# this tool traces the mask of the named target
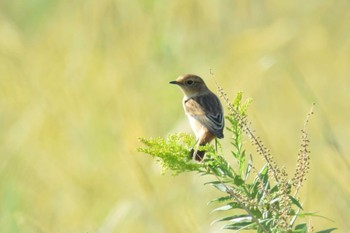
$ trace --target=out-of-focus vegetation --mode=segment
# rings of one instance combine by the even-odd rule
[[[306,211],[312,210],[333,219],[335,223],[322,219],[311,219],[315,229],[337,226],[343,233],[350,228],[350,152],[350,107],[350,65],[350,4],[347,0],[331,1],[227,1],[128,1],[124,0],[80,1],[19,1],[1,0],[0,8],[0,232],[119,232],[185,232],[219,232],[217,225],[208,227],[208,222],[216,218],[204,204],[217,195],[216,191],[207,192],[202,185],[203,177],[194,177],[190,174],[175,178],[159,175],[159,169],[150,158],[136,152],[137,137],[164,136],[170,131],[188,131],[188,126],[181,105],[181,93],[167,83],[183,73],[195,73],[204,77],[211,89],[215,88],[209,70],[213,71],[216,79],[230,94],[242,90],[254,100],[248,114],[258,134],[267,141],[278,163],[293,171],[297,155],[303,119],[312,102],[316,102],[315,115],[309,125],[311,144],[311,168],[302,197]]]

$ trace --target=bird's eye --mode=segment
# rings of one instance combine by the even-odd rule
[[[186,83],[186,84],[191,85],[194,83],[192,80],[188,80]]]

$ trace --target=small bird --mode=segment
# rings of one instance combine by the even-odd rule
[[[196,136],[197,144],[196,149],[192,151],[191,155],[194,160],[201,161],[204,157],[205,151],[199,151],[197,147],[205,145],[210,142],[216,137],[219,138],[223,138],[224,118],[222,106],[218,97],[213,92],[209,90],[202,78],[196,75],[190,74],[178,77],[175,81],[171,81],[170,84],[176,84],[181,88],[184,94],[183,105],[185,112],[188,117],[191,127]]]

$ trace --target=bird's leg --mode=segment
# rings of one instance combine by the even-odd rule
[[[195,149],[193,155],[192,154],[192,159],[195,160],[201,161],[203,158],[198,154],[199,146],[200,146],[202,141],[205,134],[204,133],[204,126],[202,125],[198,135]]]
[[[200,143],[200,139],[198,139],[196,143],[195,149],[193,153],[192,158],[194,160],[196,160],[196,158],[198,151]]]
[[[193,152],[195,147],[196,147],[200,140],[198,139],[200,138],[196,138],[195,142],[191,148],[191,155]]]

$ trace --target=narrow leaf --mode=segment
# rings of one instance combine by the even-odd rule
[[[251,221],[252,217],[249,215],[232,215],[234,216],[230,216],[218,219],[212,222],[212,224],[219,222],[225,221],[236,222],[242,222]]]
[[[293,197],[294,196],[289,195],[289,197],[293,204],[294,204],[299,208],[303,210],[302,206],[301,205],[298,200]]]
[[[297,225],[293,231],[293,233],[307,233],[307,225],[305,223]]]
[[[231,199],[231,196],[225,196],[223,197],[222,197],[214,199],[207,203],[208,204],[210,204],[216,202],[222,202],[227,201]]]
[[[337,230],[337,228],[332,228],[328,229],[316,232],[317,233],[329,233],[335,230]]]
[[[238,230],[255,230],[256,228],[256,223],[254,222],[240,222],[238,223],[228,224],[223,227],[223,229]]]
[[[251,155],[246,168],[244,180],[247,180],[250,174],[250,172],[252,168],[252,160]]]
[[[220,191],[223,192],[227,192],[227,186],[222,183],[217,183],[219,184],[211,184]]]
[[[239,165],[240,175],[244,176],[242,175],[244,175],[243,172],[245,169],[245,164],[246,158],[244,149],[241,153],[241,155],[239,161]]]
[[[239,205],[239,204],[235,202],[230,202],[232,203],[228,203],[227,205],[219,207],[211,211],[211,213],[219,211],[224,211],[232,209],[242,209],[241,205]]]
[[[328,218],[321,215],[320,215],[313,213],[301,213],[303,214],[298,214],[298,217],[307,217],[305,216],[319,217],[325,219],[329,221],[334,222],[333,220]]]

